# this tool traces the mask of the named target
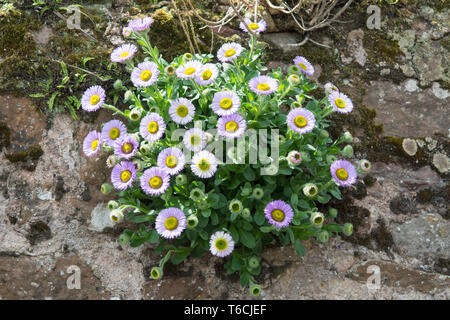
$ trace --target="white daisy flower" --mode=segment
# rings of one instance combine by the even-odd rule
[[[192,128],[185,133],[183,140],[183,142],[187,149],[196,152],[198,152],[205,148],[207,143],[207,137],[205,133],[205,132],[200,129],[196,128]]]
[[[195,175],[201,178],[208,178],[212,177],[215,173],[217,169],[217,161],[214,154],[208,151],[204,150],[198,153],[193,156],[191,165],[191,169]]]
[[[192,121],[194,117],[195,111],[195,107],[190,100],[189,100],[185,98],[179,98],[179,99],[172,101],[169,109],[169,113],[172,119],[175,123],[184,125]]]
[[[235,244],[230,234],[226,233],[222,231],[218,231],[211,236],[210,241],[210,252],[214,255],[222,258],[231,254],[234,249]]]
[[[207,63],[201,68],[197,74],[195,79],[198,84],[202,86],[205,86],[210,84],[217,78],[218,74],[218,69],[215,64],[209,63]]]
[[[236,59],[242,53],[243,49],[241,45],[237,43],[233,42],[231,43],[226,43],[218,50],[217,55],[219,61],[224,62],[230,62]]]
[[[201,62],[192,60],[187,62],[183,65],[179,66],[176,70],[176,74],[179,78],[184,79],[191,79],[195,78],[197,74],[203,66]]]

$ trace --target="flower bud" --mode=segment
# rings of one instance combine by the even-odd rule
[[[241,216],[246,219],[251,217],[251,213],[249,209],[248,208],[244,208],[241,213]]]
[[[258,268],[260,264],[259,259],[259,258],[255,256],[251,256],[253,257],[250,257],[248,261],[248,266],[253,269],[254,269]]]
[[[120,161],[117,160],[119,160],[117,156],[115,155],[111,155],[107,158],[106,163],[108,168],[112,168],[113,167]]]
[[[118,202],[114,200],[110,200],[108,203],[108,209],[111,211],[118,208],[119,207],[119,203]]]
[[[324,243],[328,242],[329,237],[329,233],[327,231],[323,230],[318,234],[317,239],[318,241]]]
[[[197,205],[198,209],[203,210],[207,210],[209,207],[209,205],[206,199],[202,199]]]
[[[114,83],[113,87],[114,87],[115,90],[122,90],[120,89],[124,88],[123,83],[120,79],[117,79]]]
[[[112,222],[117,223],[121,222],[123,219],[124,218],[123,213],[120,209],[115,209],[111,211],[109,216]]]
[[[148,114],[149,113],[155,113],[160,114],[160,110],[158,106],[150,106]]]
[[[338,213],[337,209],[333,208],[329,208],[328,214],[330,218],[336,218],[338,214]]]
[[[311,183],[307,183],[303,188],[303,192],[307,197],[311,198],[315,197],[318,193],[318,188],[315,184]]]
[[[326,158],[327,163],[330,164],[331,164],[337,160],[337,157],[333,155],[327,155]]]
[[[133,108],[129,114],[129,116],[130,120],[134,121],[138,121],[141,117],[142,113],[140,109],[141,108]]]
[[[163,270],[159,267],[153,267],[150,273],[150,277],[155,280],[156,280],[160,279],[163,275]]]
[[[293,151],[290,151],[287,157],[288,163],[293,166],[296,166],[300,164],[302,160],[301,153],[295,150],[291,150]]]
[[[110,192],[115,189],[114,188],[111,184],[106,183],[102,184],[101,188],[101,192],[106,195],[110,193]]]
[[[299,101],[295,101],[291,103],[291,109],[300,108],[301,108],[302,105],[301,104]]]
[[[306,151],[302,151],[300,152],[301,154],[302,161],[307,162],[309,162],[311,160],[310,157],[309,153]]]
[[[286,138],[282,135],[280,133],[279,138],[279,145],[281,145],[285,143],[286,142]]]
[[[320,212],[316,212],[312,214],[310,220],[313,225],[318,226],[322,226],[322,225],[324,221],[324,215]]]
[[[185,61],[185,62],[193,60],[193,57],[191,53],[185,53],[183,56],[183,61]]]
[[[125,102],[126,101],[133,101],[133,92],[131,90],[127,90],[124,95]]]
[[[353,157],[354,153],[353,148],[351,145],[346,145],[341,152],[341,153],[345,158],[349,158]]]
[[[175,179],[176,185],[180,186],[185,184],[187,181],[187,179],[185,175],[184,174],[181,174],[177,175]]]
[[[251,285],[249,290],[251,295],[255,296],[259,296],[261,292],[261,290],[260,286],[256,284],[253,284]]]
[[[353,141],[353,137],[351,133],[347,131],[346,131],[343,136],[342,139],[343,137],[343,142],[348,143],[352,143]]]
[[[186,223],[187,228],[191,229],[195,228],[198,224],[198,218],[194,215],[189,215],[186,220],[187,224]]]
[[[191,190],[190,194],[190,198],[194,201],[199,201],[203,199],[204,198],[204,194],[202,190],[198,188],[195,188]]]
[[[371,162],[365,159],[363,159],[359,161],[357,171],[362,174],[362,173],[366,173],[370,172],[371,168]]]
[[[352,235],[353,231],[353,225],[350,223],[345,223],[343,227],[343,233],[347,236],[348,236]]]
[[[295,65],[292,65],[288,67],[288,73],[297,74],[301,73],[300,72],[300,71],[299,67]]]
[[[126,245],[130,242],[130,238],[129,236],[125,234],[121,234],[118,239],[118,242],[122,245]]]
[[[262,188],[258,187],[256,187],[255,189],[254,187],[252,194],[255,199],[259,200],[263,198],[264,194],[264,190]]]
[[[135,159],[135,160],[132,161],[132,162],[134,165],[137,171],[139,171],[143,169],[143,162],[140,160]]]
[[[298,84],[299,82],[300,84],[300,77],[296,74],[291,74],[290,76],[289,74],[288,80],[289,84],[294,86]]]
[[[167,75],[171,76],[175,74],[175,70],[174,66],[171,65],[167,66],[164,70],[164,71]]]
[[[229,207],[230,212],[233,213],[237,214],[241,213],[243,209],[243,205],[241,201],[236,199],[235,199],[230,202]]]
[[[321,130],[320,133],[320,137],[324,139],[329,138],[329,134],[328,131],[325,130]]]
[[[128,27],[124,27],[122,30],[122,33],[123,37],[127,38],[131,35],[132,31],[132,28]]]
[[[212,125],[216,125],[217,123],[217,117],[213,115],[212,114],[209,118],[208,116],[208,122]]]

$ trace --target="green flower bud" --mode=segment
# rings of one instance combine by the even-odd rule
[[[353,148],[351,145],[346,145],[341,152],[341,153],[344,157],[349,158],[353,157],[354,153]]]
[[[209,208],[209,204],[207,200],[206,199],[202,199],[197,205],[198,209],[203,210],[207,210]]]
[[[330,164],[331,164],[337,160],[337,157],[333,155],[327,155],[326,158],[327,163]]]
[[[164,71],[167,75],[171,76],[175,74],[175,70],[174,66],[171,65],[167,66],[164,70]]]
[[[317,239],[318,241],[324,243],[328,242],[329,237],[329,233],[327,231],[323,230],[318,234]]]
[[[198,218],[194,215],[189,215],[187,218],[186,223],[187,221],[187,228],[191,229],[195,228],[198,224]]]
[[[158,106],[150,106],[149,111],[149,113],[155,113],[160,114],[160,110]]]
[[[299,82],[300,84],[300,77],[296,74],[291,74],[290,76],[289,74],[288,81],[289,83],[294,86],[298,84]]]
[[[346,131],[343,136],[342,138],[343,142],[348,143],[352,143],[353,141],[353,137],[351,133],[347,131]]]
[[[108,209],[111,211],[118,208],[119,207],[119,203],[114,200],[110,200],[108,203]]]
[[[261,287],[259,285],[255,284],[251,284],[250,288],[249,289],[251,295],[255,296],[259,296],[261,292]]]
[[[298,101],[295,101],[291,103],[291,109],[300,108],[301,108],[302,104]]]
[[[198,188],[195,188],[191,190],[190,194],[190,198],[194,201],[199,201],[203,199],[204,198],[204,194],[202,190]]]
[[[217,117],[213,115],[209,117],[208,118],[208,122],[212,125],[216,125],[217,123]]]
[[[123,82],[119,79],[117,79],[114,83],[113,87],[114,87],[115,90],[122,90],[120,89],[124,88],[123,86]]]
[[[102,184],[101,188],[101,192],[106,195],[110,193],[110,192],[115,189],[114,188],[111,184],[106,183]]]
[[[309,153],[306,151],[301,151],[300,154],[301,152],[301,157],[303,162],[309,162],[311,159]]]
[[[259,259],[257,256],[253,256],[249,258],[248,262],[248,266],[253,269],[254,269],[258,268],[260,264]]]
[[[140,152],[144,155],[149,154],[150,152],[150,148],[149,144],[145,143],[142,143],[139,149]]]
[[[330,217],[331,218],[336,218],[338,214],[338,210],[334,208],[329,208],[328,214]]]
[[[365,159],[363,159],[359,161],[357,171],[361,174],[370,172],[371,168],[371,162]]]
[[[285,143],[286,142],[286,138],[282,135],[280,133],[279,138],[279,145],[281,145]]]
[[[108,168],[111,168],[115,166],[119,161],[118,157],[114,155],[111,155],[107,158],[106,163]]]
[[[350,223],[345,223],[343,227],[343,233],[347,236],[348,236],[352,235],[353,231],[353,225]]]
[[[236,199],[235,199],[230,202],[229,207],[230,212],[233,213],[237,214],[241,213],[243,209],[243,205],[241,201]]]
[[[133,99],[133,94],[131,90],[127,90],[124,95],[125,102],[126,101],[132,101]]]
[[[292,65],[288,67],[288,73],[297,74],[301,73],[300,72],[300,71],[299,67],[295,65]]]
[[[136,159],[131,162],[134,164],[134,165],[136,169],[137,170],[139,171],[143,169],[143,162],[140,160]]]
[[[186,184],[187,180],[186,176],[184,174],[180,174],[178,175],[177,175],[175,179],[176,185],[180,186]]]
[[[316,226],[322,226],[323,223],[325,218],[324,219],[324,215],[320,212],[316,212],[312,214],[310,218],[311,223]]]
[[[118,223],[122,221],[124,217],[123,212],[119,209],[115,209],[111,211],[109,216],[110,216],[111,221],[115,223]]]
[[[140,108],[133,108],[129,114],[129,116],[130,120],[135,121],[137,121],[141,118],[142,114]]]
[[[150,273],[150,277],[153,279],[157,280],[161,278],[163,275],[163,270],[159,267],[153,267]]]
[[[324,130],[321,130],[320,133],[320,137],[325,139],[328,138],[329,138],[329,135],[328,131]]]
[[[255,189],[254,187],[252,194],[255,199],[259,200],[263,198],[264,194],[264,190],[262,188],[258,187],[256,187]]]
[[[118,239],[118,242],[122,245],[126,245],[130,242],[130,238],[129,236],[125,234],[121,234]]]
[[[318,188],[315,184],[311,183],[307,183],[303,188],[303,192],[307,197],[311,198],[315,197],[318,193]]]
[[[246,219],[251,217],[251,213],[249,209],[248,208],[244,208],[241,213],[241,216]]]
[[[193,57],[191,53],[185,53],[183,56],[183,61],[185,61],[185,62],[193,60]]]

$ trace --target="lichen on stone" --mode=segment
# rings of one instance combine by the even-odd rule
[[[407,138],[403,140],[402,145],[403,149],[408,155],[413,156],[416,154],[418,149],[416,141],[413,139]]]

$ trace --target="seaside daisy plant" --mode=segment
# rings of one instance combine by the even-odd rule
[[[216,54],[184,54],[168,62],[150,42],[148,31],[153,21],[150,17],[132,20],[122,31],[127,42],[111,52],[111,61],[123,65],[124,77],[121,81],[126,109],[109,104],[112,99],[99,84],[87,89],[82,97],[82,107],[87,112],[95,112],[102,108],[110,109],[116,117],[87,134],[81,147],[87,158],[96,156],[101,152],[109,153],[105,166],[110,170],[110,179],[100,189],[105,193],[116,192],[117,198],[108,203],[111,220],[116,224],[124,220],[134,222],[134,228],[125,229],[118,240],[120,244],[135,247],[150,244],[162,260],[151,270],[151,278],[160,279],[164,274],[164,265],[169,261],[178,265],[188,257],[195,258],[208,254],[223,262],[227,274],[239,273],[241,286],[249,288],[251,295],[260,295],[261,289],[255,279],[262,272],[261,257],[267,244],[292,245],[299,256],[307,254],[302,241],[312,238],[321,243],[341,233],[349,236],[354,228],[349,224],[340,225],[334,222],[338,211],[325,205],[333,198],[341,200],[341,188],[354,188],[359,175],[367,173],[371,166],[367,159],[353,160],[352,135],[347,132],[334,141],[327,132],[330,122],[329,115],[335,112],[345,114],[353,111],[352,100],[330,82],[321,88],[307,78],[314,73],[314,65],[303,56],[295,56],[287,73],[277,70],[268,70],[261,62],[262,50],[255,38],[267,28],[264,20],[252,21],[246,18],[240,27],[250,36],[248,47],[237,43],[224,43]]]

